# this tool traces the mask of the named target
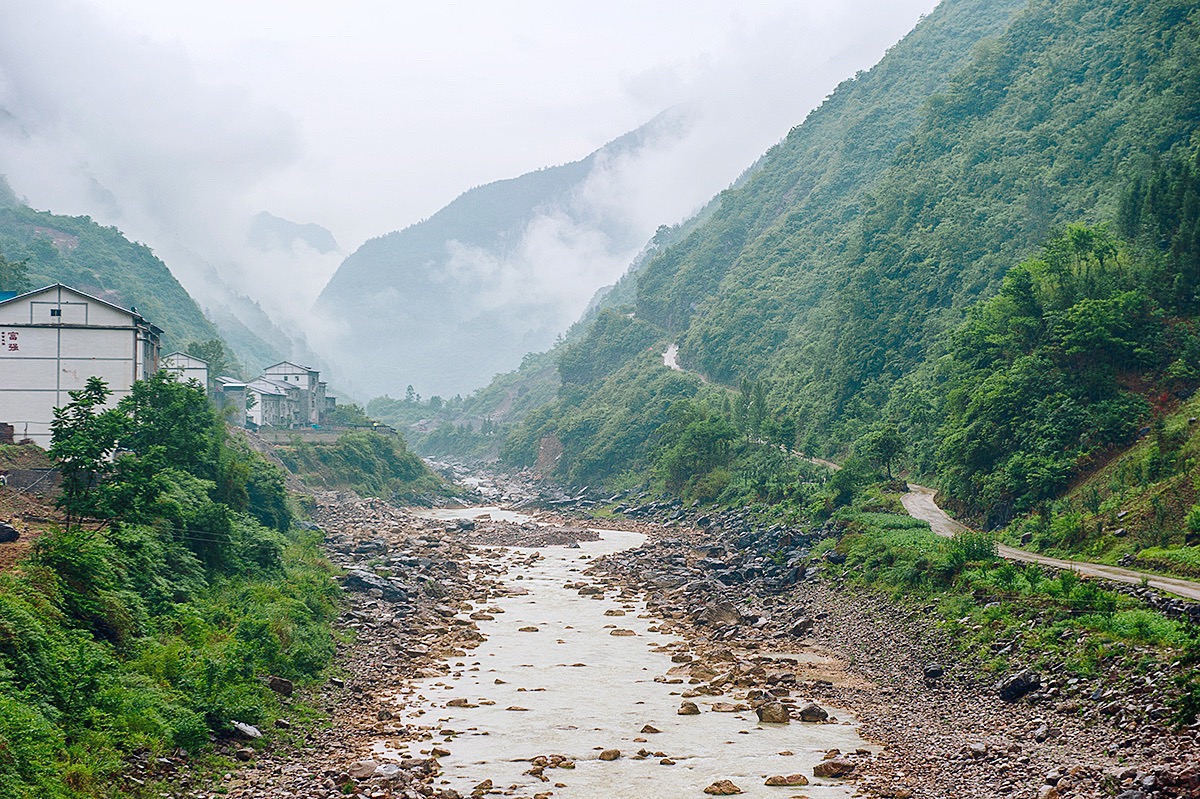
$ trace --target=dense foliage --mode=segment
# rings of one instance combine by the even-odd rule
[[[114,408],[106,408],[107,386],[94,379],[56,414],[52,453],[64,476],[63,506],[69,523],[42,535],[17,572],[0,575],[0,797],[6,799],[137,795],[142,789],[121,779],[134,752],[199,751],[235,720],[260,725],[279,712],[278,698],[263,683],[268,673],[300,681],[313,680],[334,655],[329,628],[336,610],[336,589],[312,534],[293,531],[280,471],[228,436],[201,391],[162,373],[140,384]]]
[[[631,309],[614,310],[606,309],[598,314],[586,333],[580,340],[563,347],[558,356],[558,367],[563,383],[579,385],[590,383],[607,375],[632,357],[656,342],[661,336],[660,330],[633,315]]]
[[[1192,724],[1200,707],[1200,675],[1185,666],[1200,654],[1200,642],[1185,621],[1169,619],[1125,595],[1106,590],[1066,569],[1052,574],[1035,564],[1018,564],[996,558],[996,542],[987,533],[961,534],[951,539],[936,537],[924,523],[902,515],[846,510],[839,517],[847,532],[836,542],[836,550],[845,556],[844,566],[832,567],[851,579],[902,601],[919,603],[960,657],[986,673],[1004,674],[1016,667],[1059,668],[1080,678],[1102,678],[1109,684],[1159,666],[1163,659],[1183,658],[1176,673],[1176,690],[1171,700],[1176,724]],[[835,544],[830,538],[821,549]]]
[[[973,514],[988,510],[994,522],[1003,522],[1060,493],[1086,460],[1130,441],[1149,416],[1148,400],[1121,384],[1141,386],[1138,377],[1159,371],[1200,344],[1189,325],[1169,326],[1165,321],[1166,311],[1155,298],[1157,282],[1151,271],[1138,268],[1104,230],[1076,226],[1051,241],[1041,256],[1010,271],[997,295],[973,309],[942,365],[951,388],[945,401],[938,453],[939,474],[943,488]]]
[[[283,463],[309,485],[328,488],[350,488],[363,495],[379,496],[398,501],[414,501],[424,494],[444,492],[444,487],[440,479],[430,472],[419,457],[409,451],[403,439],[396,434],[366,430],[356,430],[342,434],[330,443],[305,441],[297,436],[290,444],[276,446],[276,451]]]

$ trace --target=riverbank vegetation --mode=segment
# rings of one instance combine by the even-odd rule
[[[59,504],[68,521],[37,538],[31,556],[0,578],[0,798],[13,799],[159,795],[151,775],[133,767],[148,755],[206,752],[213,737],[230,733],[233,722],[265,726],[281,713],[280,697],[267,686],[268,674],[301,683],[314,681],[329,664],[334,652],[331,630],[339,593],[319,549],[319,533],[297,530],[281,472],[226,433],[202,391],[163,373],[139,384],[115,408],[104,409],[108,388],[95,378],[55,415],[52,455],[65,482]]]
[[[1030,667],[1065,686],[1083,679],[1103,677],[1114,691],[1129,681],[1157,673],[1162,681],[1154,717],[1182,725],[1191,724],[1200,710],[1200,676],[1193,667],[1200,662],[1200,631],[1184,619],[1168,617],[1129,594],[1106,588],[1069,570],[1051,570],[1036,564],[1019,564],[998,558],[994,534],[970,531],[948,539],[934,535],[927,524],[904,515],[859,510],[861,502],[837,514],[844,531],[837,539],[827,539],[814,553],[838,552],[825,567],[830,577],[843,577],[936,619],[946,645],[987,681]]]
[[[339,435],[333,442],[306,441],[297,436],[289,443],[276,445],[273,450],[287,468],[311,488],[350,489],[364,496],[377,496],[399,503],[414,502],[429,494],[445,494],[447,488],[444,482],[429,470],[420,458],[408,450],[403,438],[394,433],[365,430],[357,430]]]

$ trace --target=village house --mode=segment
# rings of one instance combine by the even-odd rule
[[[162,365],[164,369],[177,375],[181,383],[194,380],[202,386],[222,417],[228,422],[240,427],[246,427],[247,384],[227,376],[210,376],[209,365],[206,360],[186,353],[174,352],[162,358]]]
[[[299,385],[273,380],[264,376],[247,383],[247,393],[252,399],[247,414],[249,422],[255,427],[291,428],[301,426],[300,410],[301,406],[300,389]]]
[[[298,419],[300,425],[319,425],[326,408],[326,383],[319,380],[320,371],[288,361],[284,361],[264,368],[261,379],[265,379],[286,384],[290,387],[299,387],[300,391],[299,398]]]
[[[207,393],[209,384],[209,365],[207,361],[198,357],[179,352],[172,352],[162,358],[162,368],[177,375],[179,381],[185,383],[194,379]]]
[[[227,421],[240,427],[245,427],[247,422],[248,387],[246,383],[226,376],[219,376],[214,379],[213,394],[218,409]]]
[[[70,402],[69,391],[82,388],[92,376],[103,379],[112,392],[109,407],[128,394],[134,381],[149,377],[159,369],[162,330],[146,321],[134,308],[127,309],[63,285],[56,284],[14,296],[0,294],[0,421],[12,426],[15,440],[30,439],[44,448],[50,445],[53,410]]]

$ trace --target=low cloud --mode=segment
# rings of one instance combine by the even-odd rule
[[[0,1],[0,171],[33,207],[69,214],[88,214],[151,246],[202,303],[221,301],[224,284],[262,300],[271,311],[307,306],[340,260],[311,251],[263,253],[248,246],[245,235],[247,222],[258,209],[249,199],[260,184],[297,160],[300,148],[299,127],[289,113],[253,100],[242,88],[204,84],[194,72],[187,53],[179,46],[159,43],[116,29],[92,7],[70,0]]]

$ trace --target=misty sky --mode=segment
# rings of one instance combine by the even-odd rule
[[[668,163],[646,171],[665,187],[640,209],[650,227],[675,222],[726,185],[793,126],[843,78],[870,66],[934,4],[933,0],[741,0],[736,3],[711,0],[423,3],[369,0],[334,3],[305,0],[0,0],[0,170],[32,205],[62,213],[86,213],[154,247],[190,288],[209,265],[251,294],[268,293],[279,270],[289,270],[279,301],[305,307],[343,256],[366,239],[417,222],[472,186],[579,158],[678,102],[697,102],[705,109],[686,147]],[[258,210],[329,227],[345,252],[296,264],[259,259],[247,267],[243,225]]]

